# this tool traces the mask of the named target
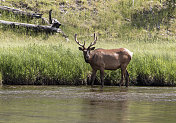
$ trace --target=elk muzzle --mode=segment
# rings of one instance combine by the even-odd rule
[[[86,51],[83,51],[84,58],[86,63],[89,63],[90,59],[90,51],[88,50],[84,50]]]

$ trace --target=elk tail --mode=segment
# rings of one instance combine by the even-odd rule
[[[132,59],[133,54],[134,53],[125,48],[125,50],[131,57]]]

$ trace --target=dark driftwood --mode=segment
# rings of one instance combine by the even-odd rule
[[[42,18],[42,14],[36,13],[32,13],[23,11],[19,9],[16,9],[5,6],[0,6],[0,9],[5,11],[12,12],[15,14],[18,14],[25,15],[32,18],[34,17],[37,18]]]
[[[12,28],[16,26],[20,26],[25,27],[29,29],[33,29],[37,31],[53,32],[60,32],[61,30],[57,28],[50,26],[39,25],[31,24],[24,23],[12,22],[8,21],[0,20],[0,24],[3,24],[11,26]]]
[[[51,26],[37,25],[33,24],[21,23],[8,21],[0,20],[0,24],[3,24],[11,26],[12,28],[16,26],[20,26],[25,27],[28,29],[32,29],[36,31],[53,32],[60,33],[63,37],[67,38],[68,36],[60,29],[58,28],[62,25],[61,24],[57,19],[51,18],[51,16],[52,10],[49,11],[49,21],[48,23],[47,19],[42,17],[42,14],[34,13],[25,12],[21,10],[12,8],[5,6],[0,6],[0,9],[5,11],[12,12],[15,14],[18,14],[25,15],[25,16],[33,18],[33,17],[37,18],[41,18],[44,23],[51,24]]]
[[[61,24],[57,19],[51,17],[52,13],[52,8],[49,12],[49,23],[52,24],[52,27],[58,28],[62,25]]]
[[[52,12],[52,8],[49,12],[49,23],[52,24],[52,20],[51,16]]]

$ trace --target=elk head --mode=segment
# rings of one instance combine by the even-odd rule
[[[96,44],[97,38],[94,32],[94,41],[90,44],[88,48],[85,48],[85,42],[84,40],[84,44],[81,44],[77,39],[77,34],[75,34],[75,40],[77,44],[81,46],[80,48],[79,46],[79,50],[82,51],[83,51],[84,58],[86,63],[89,63],[90,57],[90,51],[95,49],[95,47],[91,47]]]

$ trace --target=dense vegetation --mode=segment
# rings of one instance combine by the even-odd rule
[[[38,13],[42,13],[44,17],[48,18],[48,11],[53,8],[53,17],[58,19],[63,24],[61,28],[68,36],[69,40],[67,40],[59,34],[51,34],[39,33],[19,27],[13,28],[4,25],[0,25],[0,36],[1,40],[0,49],[0,61],[1,77],[4,84],[34,84],[38,85],[45,84],[61,84],[74,85],[87,84],[87,78],[91,71],[90,66],[84,62],[82,53],[77,50],[78,45],[74,42],[73,35],[78,32],[78,40],[86,40],[87,46],[93,39],[93,33],[96,32],[98,36],[96,47],[109,48],[107,49],[125,47],[134,53],[133,59],[132,60],[128,67],[132,84],[137,85],[176,85],[176,77],[175,73],[176,69],[176,58],[175,54],[176,44],[176,24],[175,20],[176,16],[175,4],[175,0],[152,0],[145,1],[141,0],[129,0],[120,0],[116,1],[112,0],[61,0],[19,0],[7,0],[0,5],[12,6],[29,12],[33,11]],[[18,16],[8,12],[0,11],[0,19],[21,22],[38,24],[42,24],[42,20]],[[116,71],[106,71],[105,79],[107,84],[112,85],[116,85],[119,83],[120,75],[119,69]]]

